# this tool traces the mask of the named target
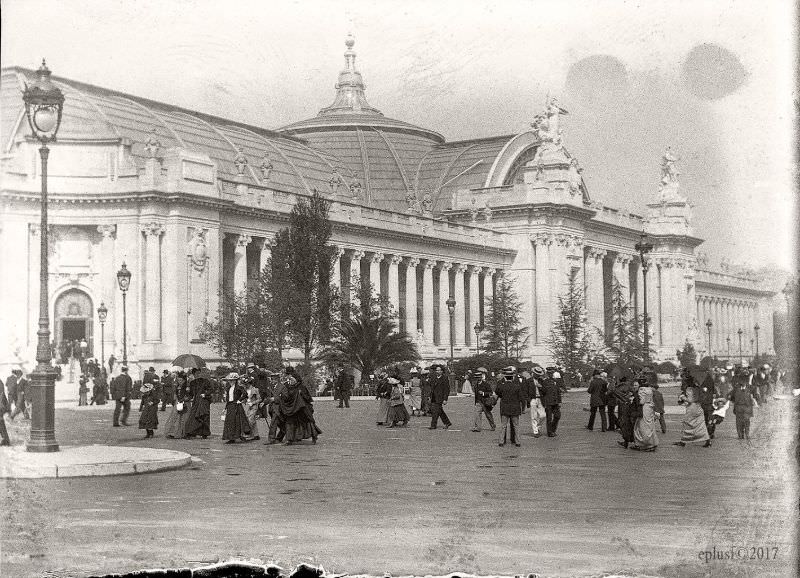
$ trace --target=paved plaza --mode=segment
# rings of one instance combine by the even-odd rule
[[[446,406],[454,425],[450,430],[428,431],[429,420],[414,417],[408,428],[388,429],[374,425],[375,401],[355,401],[351,409],[339,409],[329,401],[316,402],[317,420],[324,432],[318,445],[266,446],[261,441],[227,446],[221,442],[221,404],[212,405],[212,438],[208,440],[168,440],[159,429],[155,439],[143,440],[144,432],[133,427],[111,428],[112,406],[57,409],[57,437],[62,446],[96,444],[186,451],[195,458],[189,467],[168,472],[110,477],[3,481],[2,566],[4,576],[78,576],[159,567],[193,567],[223,559],[273,561],[288,569],[301,562],[321,563],[329,573],[441,574],[458,571],[480,574],[585,576],[624,571],[660,576],[795,576],[796,480],[790,424],[790,400],[775,400],[756,414],[751,444],[737,441],[732,415],[719,429],[713,448],[672,446],[679,437],[680,415],[674,410],[667,416],[669,430],[656,453],[644,454],[618,447],[616,434],[586,431],[585,393],[567,394],[559,436],[534,439],[526,422],[521,448],[498,447],[494,431],[469,432],[472,406],[469,397],[454,399]],[[705,550],[713,557],[732,550],[754,560],[705,560]],[[19,444],[23,425],[14,421],[11,433]],[[675,404],[675,389],[666,388],[667,404]],[[131,423],[138,420],[135,402]],[[167,413],[158,413],[163,426]]]

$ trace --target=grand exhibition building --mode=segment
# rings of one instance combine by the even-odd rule
[[[523,133],[449,142],[436,131],[390,118],[367,102],[361,74],[356,69],[352,38],[347,38],[344,64],[332,95],[321,95],[318,107],[334,100],[314,117],[272,130],[59,77],[52,78],[66,96],[63,121],[49,161],[49,301],[53,342],[85,339],[95,355],[122,357],[123,305],[116,274],[124,261],[133,278],[126,297],[127,355],[134,367],[167,366],[176,355],[191,352],[213,361],[220,357],[202,340],[199,329],[204,320],[217,316],[220,288],[243,289],[258,281],[258,273],[296,200],[318,191],[331,200],[332,242],[338,249],[334,281],[345,288],[354,274],[373,283],[396,306],[401,327],[416,339],[424,360],[449,357],[451,346],[456,357],[474,354],[488,298],[500,274],[515,278],[530,335],[521,357],[546,363],[549,354],[544,341],[558,312],[558,299],[571,273],[583,282],[590,324],[604,330],[609,322],[612,281],[615,277],[638,312],[644,305],[643,271],[635,246],[645,230],[652,245],[647,276],[647,300],[654,346],[660,359],[672,359],[687,339],[708,354],[738,356],[740,342],[749,356],[754,338],[763,353],[773,352],[773,314],[781,302],[780,287],[730,267],[713,266],[697,249],[704,241],[693,233],[691,206],[679,186],[674,156],[666,151],[652,191],[646,191],[647,214],[631,214],[594,201],[581,176],[583,169],[567,150],[559,119],[564,112],[553,98]],[[0,369],[34,366],[39,295],[40,144],[31,137],[20,93],[36,72],[13,66],[2,70],[0,135],[2,150],[0,254]],[[96,311],[102,302],[110,312],[101,328]],[[454,298],[453,332],[446,299]]]

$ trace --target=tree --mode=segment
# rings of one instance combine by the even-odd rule
[[[623,287],[614,277],[612,281],[611,318],[611,333],[604,336],[608,349],[609,357],[617,363],[626,367],[630,366],[643,365],[646,359],[655,353],[652,349],[646,357],[643,339],[643,315],[637,315],[626,299]]]
[[[592,341],[590,336],[583,293],[574,273],[569,273],[566,292],[558,297],[559,316],[552,326],[549,335],[545,341],[556,363],[563,366],[569,374],[582,374],[586,371],[593,353]]]
[[[355,283],[351,285],[351,294],[360,296],[356,304],[351,298],[350,316],[343,316],[335,326],[331,340],[319,358],[331,364],[350,366],[360,371],[362,375],[369,375],[380,369],[390,365],[419,360],[419,355],[416,345],[405,332],[399,332],[395,314],[387,298],[376,293],[370,284],[364,288]]]
[[[500,275],[496,285],[494,298],[487,297],[485,305],[486,311],[484,325],[486,338],[483,350],[490,354],[498,354],[507,358],[512,357],[519,357],[528,337],[529,327],[521,325],[522,303],[515,291],[513,280]]]
[[[693,344],[687,340],[686,340],[682,350],[676,350],[676,357],[681,367],[688,367],[697,363],[697,353]]]
[[[329,219],[329,203],[316,192],[309,200],[301,198],[290,212],[288,233],[279,237],[275,248],[285,252],[287,266],[280,281],[286,283],[289,292],[288,313],[288,334],[292,343],[303,351],[305,364],[310,364],[315,349],[318,345],[327,341],[330,336],[332,317],[336,308],[336,290],[330,284],[335,249],[328,245],[332,231],[332,225]]]
[[[256,298],[264,339],[278,355],[279,365],[282,360],[282,354],[287,342],[291,317],[292,296],[291,285],[287,282],[289,263],[289,229],[282,229],[276,236],[270,257],[261,272],[259,288]]]
[[[214,320],[205,322],[200,326],[199,336],[204,340],[232,365],[236,366],[253,358],[254,354],[266,346],[261,330],[261,322],[258,305],[254,303],[247,291],[236,293],[231,290],[225,290],[220,293],[220,311]]]

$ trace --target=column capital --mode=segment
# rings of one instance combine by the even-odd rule
[[[385,255],[382,253],[378,252],[374,252],[370,258],[371,263],[379,263],[384,260]]]
[[[436,261],[428,259],[425,263],[424,268],[424,269],[428,270],[432,270],[436,268],[437,264]]]
[[[622,266],[626,266],[632,261],[633,257],[632,255],[623,253],[619,253],[616,255],[615,262]]]
[[[443,262],[440,265],[440,271],[445,272],[449,271],[453,266],[453,263]]]
[[[466,267],[467,271],[471,274],[478,273],[480,273],[482,269],[482,266],[474,264],[467,264]]]
[[[343,256],[345,251],[342,247],[334,246],[335,250],[333,256],[335,261],[339,259]]]
[[[455,263],[457,264],[453,264],[453,269],[456,274],[463,274],[467,269],[467,265],[466,265],[462,263]]]
[[[406,266],[409,268],[415,268],[419,265],[420,261],[420,259],[415,257],[409,257],[406,262]]]
[[[588,257],[597,260],[602,260],[607,254],[607,250],[601,248],[589,246],[587,253]]]
[[[399,265],[402,261],[403,257],[399,255],[391,255],[391,256],[388,261],[389,261],[390,265],[395,265],[395,266]]]
[[[236,251],[242,250],[246,250],[246,248],[252,241],[252,236],[245,234],[239,234],[236,243]]]
[[[554,235],[550,233],[539,232],[530,235],[529,240],[537,245],[544,246],[551,245],[554,241]]]
[[[141,225],[141,231],[147,236],[153,236],[157,237],[164,233],[164,229],[163,224],[159,222],[153,221]]]
[[[116,225],[101,225],[97,226],[97,231],[102,234],[102,238],[112,238],[116,232]]]
[[[351,259],[354,260],[359,260],[359,261],[365,256],[365,252],[361,250],[355,249],[351,249],[352,253],[351,254]]]

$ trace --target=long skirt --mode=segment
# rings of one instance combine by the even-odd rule
[[[158,404],[156,403],[152,405],[145,405],[142,410],[139,420],[138,429],[153,430],[158,428]]]
[[[388,415],[390,407],[389,400],[384,398],[380,398],[376,417],[376,423],[384,423],[388,421]]]
[[[252,406],[248,404],[245,409],[245,413],[248,419],[249,424],[251,429],[251,435],[254,437],[259,437],[259,432],[257,422],[258,418],[261,417],[260,413],[260,408],[256,405],[252,405]]]
[[[187,413],[187,417],[185,425],[185,434],[188,436],[208,436],[211,434],[210,429],[210,404],[208,400],[200,397],[191,407]]]
[[[631,419],[631,405],[628,403],[621,403],[619,406],[619,412],[618,423],[620,432],[625,442],[634,442],[634,431],[633,423]]]
[[[658,447],[658,439],[656,431],[656,427],[655,414],[652,406],[647,404],[643,406],[643,415],[636,420],[634,431],[634,440],[639,448],[643,450]]]
[[[409,414],[404,404],[399,404],[391,406],[388,415],[388,421],[392,423],[399,422],[407,422],[409,419]]]
[[[250,434],[251,430],[248,418],[242,405],[236,402],[227,402],[225,410],[225,418],[222,437],[223,440],[237,440],[245,437]]]
[[[285,416],[286,441],[291,442],[295,442],[310,438],[316,440],[317,436],[323,432],[316,424],[313,417],[313,410],[306,407],[291,416]]]
[[[710,439],[705,422],[704,413],[702,407],[696,403],[691,403],[686,409],[685,415],[683,421],[683,426],[681,438],[682,442],[687,443],[704,442]]]
[[[180,439],[185,438],[185,428],[189,412],[191,411],[191,406],[190,402],[184,402],[184,406],[185,408],[183,412],[178,412],[175,406],[173,405],[169,416],[165,425],[165,436]]]
[[[414,411],[418,411],[422,409],[422,393],[421,388],[417,387],[412,387],[410,391],[410,395],[406,401],[412,412]]]

